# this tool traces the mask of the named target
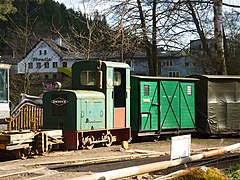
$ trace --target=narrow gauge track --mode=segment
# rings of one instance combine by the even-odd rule
[[[176,172],[180,170],[185,170],[189,168],[196,167],[206,166],[207,167],[213,167],[224,170],[229,168],[230,166],[240,162],[240,153],[227,153],[229,154],[218,155],[216,156],[203,159],[200,161],[192,162],[185,164],[180,165],[175,167],[171,167],[167,169],[150,173],[150,175],[148,176],[155,177],[154,179],[160,180],[164,180],[165,178],[166,177],[170,177],[166,175],[168,175],[174,172]],[[166,178],[166,179],[170,179],[168,178]]]
[[[156,154],[147,155],[146,155],[131,156],[133,155],[119,157],[99,158],[80,161],[68,161],[45,163],[39,163],[28,165],[25,170],[7,174],[3,175],[0,175],[0,179],[11,179],[18,178],[19,180],[24,179],[32,180],[49,179],[53,180],[58,179],[58,180],[65,179],[69,179],[75,177],[79,177],[88,174],[108,171],[118,169],[146,164],[163,161],[169,160],[170,156],[160,156]],[[171,173],[179,170],[197,166],[211,166],[216,167],[222,169],[226,169],[231,165],[238,162],[239,164],[240,157],[240,153],[236,153],[232,154],[228,154],[215,156],[210,158],[202,159],[201,161],[193,162],[159,171],[143,175],[145,179],[157,179],[161,177]],[[136,176],[130,177],[124,179],[136,179]]]
[[[52,161],[46,162],[34,163],[23,165],[21,165],[22,167],[12,171],[5,174],[1,173],[1,168],[3,171],[4,166],[0,167],[0,179],[12,179],[16,178],[21,179],[43,179],[47,178],[54,179],[65,179],[70,176],[63,174],[69,174],[68,172],[75,174],[74,172],[79,172],[83,175],[89,172],[93,169],[98,169],[104,171],[110,169],[119,168],[125,167],[125,165],[120,165],[126,163],[133,161],[140,161],[138,164],[141,164],[141,159],[143,160],[147,160],[146,163],[152,162],[154,158],[158,158],[165,159],[163,155],[167,153],[159,152],[155,153],[145,154],[137,154],[120,156],[100,157],[96,158],[78,159],[74,160]],[[21,161],[22,160],[14,160],[13,163]],[[6,169],[9,167],[7,166],[4,168]],[[103,166],[107,166],[104,169]],[[80,171],[77,169],[81,169]],[[54,176],[53,178],[50,176]],[[108,168],[113,167],[115,168]],[[96,172],[98,171],[93,171]]]

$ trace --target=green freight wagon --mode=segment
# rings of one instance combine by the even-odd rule
[[[195,131],[195,82],[198,80],[194,78],[179,78],[161,77],[139,76],[131,76],[131,125],[133,136],[151,136],[149,135],[160,136],[161,134],[184,133],[191,132]]]

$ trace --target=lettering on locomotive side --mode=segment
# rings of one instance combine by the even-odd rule
[[[57,106],[62,106],[68,103],[68,101],[60,97],[57,98],[51,101],[51,103]]]

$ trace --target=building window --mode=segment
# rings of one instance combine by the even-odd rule
[[[49,68],[49,62],[45,62],[44,65],[45,68]]]
[[[28,63],[28,69],[32,69],[33,67],[33,63]]]
[[[162,65],[160,60],[159,62],[158,60],[158,74],[160,77],[161,73],[161,67],[162,69],[161,65]]]
[[[62,65],[62,67],[67,67],[67,62],[63,62]]]
[[[190,63],[189,62],[185,62],[185,66],[188,67],[190,66]]]
[[[57,62],[53,62],[53,68],[57,68],[58,67],[58,63]]]
[[[198,44],[198,49],[201,49],[201,44]]]
[[[170,71],[169,73],[169,77],[180,77],[180,72],[178,71]]]
[[[47,50],[44,50],[44,55],[47,55]]]
[[[36,64],[36,68],[41,68],[41,63],[39,62],[37,63]]]
[[[39,54],[41,57],[42,53],[42,50],[39,50]]]
[[[53,79],[57,79],[57,74],[53,74]]]
[[[170,67],[174,65],[173,64],[172,60],[167,60],[162,62],[162,66],[166,66]]]

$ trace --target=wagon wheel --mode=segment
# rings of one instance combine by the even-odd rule
[[[84,146],[85,146],[85,148],[90,150],[91,149],[94,147],[94,143],[91,143],[94,141],[94,137],[93,136],[89,136],[86,138],[87,140]]]
[[[37,147],[35,150],[35,154],[40,155],[45,155],[51,151],[52,147],[51,143],[50,145],[49,143],[48,148],[45,149],[41,147]]]
[[[110,147],[111,146],[113,141],[111,140],[113,139],[112,134],[107,134],[107,141],[104,145],[107,147]]]
[[[54,145],[50,144],[48,146],[48,151],[46,152],[50,152],[52,150],[53,146]]]
[[[22,148],[24,149],[20,149],[14,150],[14,154],[16,158],[23,159],[28,159],[26,158],[30,155],[31,149],[32,148]]]

